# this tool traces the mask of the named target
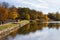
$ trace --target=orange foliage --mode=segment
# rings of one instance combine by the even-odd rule
[[[0,20],[7,20],[8,14],[8,9],[6,8],[0,7]]]

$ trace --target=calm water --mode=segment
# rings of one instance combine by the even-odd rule
[[[17,30],[12,33],[7,37],[5,37],[7,38],[3,40],[60,40],[60,24],[58,23],[48,23],[50,24],[46,23],[44,23],[38,22],[40,23],[37,22],[33,23],[33,22],[23,27],[18,30]]]

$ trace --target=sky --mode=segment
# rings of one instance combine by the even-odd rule
[[[38,11],[41,11],[46,14],[49,12],[60,12],[60,0],[0,0],[0,2],[7,2],[12,5],[15,5],[17,7],[27,7],[31,9],[34,9]]]

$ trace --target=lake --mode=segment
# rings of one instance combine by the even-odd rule
[[[31,23],[26,25],[18,30],[15,31],[9,35],[5,38],[2,40],[60,40],[60,23],[48,23],[36,22],[31,22]]]

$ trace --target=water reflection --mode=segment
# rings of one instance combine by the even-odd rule
[[[49,23],[48,28],[54,28],[59,29],[60,25],[59,23]]]
[[[50,24],[46,23],[44,23],[38,22],[40,23],[36,22],[33,22],[35,23],[31,23],[27,25],[26,25],[18,30],[16,31],[15,31],[9,35],[6,39],[7,40],[60,40],[60,37],[59,39],[60,35],[60,24],[58,23],[48,23]]]

